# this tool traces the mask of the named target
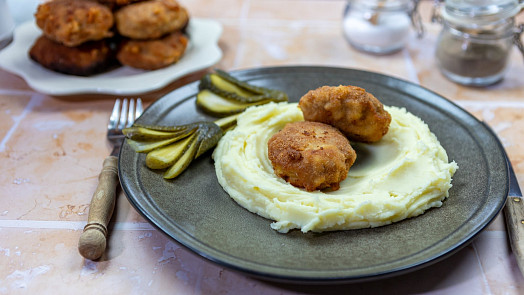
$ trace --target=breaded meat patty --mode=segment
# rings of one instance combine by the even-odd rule
[[[153,0],[135,3],[123,7],[115,12],[116,27],[119,33],[123,36],[133,39],[154,39],[183,28],[187,25],[189,18],[187,10],[174,0]]]
[[[97,0],[98,2],[109,6],[109,7],[113,7],[122,6],[128,5],[134,2],[143,1],[141,0]]]
[[[325,123],[336,127],[351,140],[370,143],[380,140],[388,131],[391,120],[391,116],[384,108],[381,102],[370,93],[359,87],[353,86],[340,86],[336,87],[328,86],[324,86],[307,92],[300,100],[299,106],[303,113],[305,120]]]
[[[180,32],[175,32],[161,39],[153,40],[129,40],[122,42],[116,58],[123,64],[135,68],[150,70],[154,70],[168,66],[178,61],[184,53],[188,43],[188,39]]]
[[[299,121],[300,122],[289,123],[280,131],[271,137],[268,143],[268,157],[276,174],[294,186],[311,191],[329,188],[333,190],[339,190],[340,182],[345,179],[350,168],[356,160],[356,154],[346,137],[337,129],[329,125],[317,122]]]
[[[43,66],[51,70],[67,74],[82,76],[89,76],[103,71],[116,64],[115,54],[106,40],[92,41],[82,44],[76,47],[68,47],[49,39],[44,36],[40,36],[35,42],[29,52],[30,58]]]
[[[70,47],[76,46],[88,41],[99,40],[113,36],[111,29],[114,23],[113,15],[111,11],[108,7],[94,1],[82,0],[53,0],[55,1],[46,2],[39,5],[35,14],[36,23],[42,30],[44,35],[50,39]]]

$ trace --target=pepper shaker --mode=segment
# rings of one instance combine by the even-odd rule
[[[343,30],[346,38],[350,45],[359,50],[370,53],[379,54],[390,54],[403,48],[409,39],[410,28],[412,24],[420,38],[424,33],[421,20],[417,8],[419,1],[407,0],[349,0],[346,5],[343,21]]]
[[[460,0],[447,0],[443,3],[437,3],[437,19],[442,23],[443,27],[437,40],[436,51],[436,59],[438,67],[445,77],[459,84],[475,86],[487,86],[501,81],[507,69],[509,57],[514,44],[517,46],[524,56],[524,48],[520,37],[524,29],[524,25],[516,26],[515,17],[524,7],[518,0],[494,0],[484,1]]]

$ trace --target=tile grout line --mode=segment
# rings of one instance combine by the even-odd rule
[[[482,281],[488,292],[488,294],[493,294],[493,292],[492,292],[483,267],[481,261],[479,254],[474,241],[471,244],[474,251],[477,262],[481,271]]]
[[[33,91],[29,90],[18,90],[0,89],[0,95],[28,95],[33,96],[31,95],[38,94]]]
[[[21,122],[27,115],[29,113],[33,110],[34,107],[42,101],[44,96],[40,94],[36,94],[32,95],[30,100],[24,108],[22,112],[19,116],[14,116],[14,123],[13,125],[8,131],[4,137],[0,142],[0,152],[4,152],[5,150],[5,146],[8,141],[11,137],[12,135],[18,127]]]
[[[30,230],[33,229],[53,229],[76,230],[82,230],[87,223],[86,221],[54,221],[32,220],[0,220],[0,229],[5,228],[21,228]],[[150,224],[146,222],[116,222],[110,226],[115,230],[155,230],[155,228]]]

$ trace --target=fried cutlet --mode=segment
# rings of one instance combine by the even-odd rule
[[[181,58],[184,53],[188,43],[187,37],[179,31],[172,33],[161,39],[151,40],[127,40],[122,42],[117,54],[117,59],[123,64],[135,68],[149,70],[153,70],[165,67],[177,62]]]
[[[153,0],[135,3],[123,7],[115,12],[115,18],[117,30],[122,36],[134,39],[152,39],[159,38],[166,34],[182,29],[187,25],[189,18],[187,10],[174,0]]]
[[[356,160],[356,154],[346,137],[337,129],[329,125],[316,122],[301,121],[299,122],[289,123],[280,131],[271,137],[268,143],[268,157],[271,162],[276,174],[294,186],[304,188],[308,191],[330,188],[338,191],[340,182],[345,179],[350,168]]]
[[[99,40],[113,36],[111,29],[114,22],[113,14],[108,7],[94,1],[82,0],[56,0],[40,4],[35,14],[37,26],[42,29],[44,35],[50,39],[70,47],[76,46],[88,41]]]
[[[116,64],[115,54],[110,45],[108,40],[90,41],[75,47],[68,47],[49,39],[44,36],[40,36],[35,42],[29,52],[30,58],[43,66],[51,70],[67,74],[82,76],[87,76],[99,73],[106,70]]]
[[[359,87],[353,86],[341,86],[336,87],[325,86],[312,90],[307,93],[300,99],[299,106],[303,113],[305,120],[325,123],[336,127],[351,140],[370,143],[380,140],[388,131],[391,120],[391,116],[384,108],[381,102],[370,93]]]
[[[138,2],[143,0],[97,0],[98,2],[106,5],[113,8],[115,7],[128,5],[134,2]]]

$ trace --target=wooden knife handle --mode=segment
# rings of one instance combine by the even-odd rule
[[[106,248],[107,228],[114,209],[116,197],[116,187],[118,183],[118,159],[114,156],[109,156],[104,160],[102,170],[99,176],[99,182],[95,192],[91,201],[87,223],[79,240],[78,249],[81,255],[86,258],[91,260],[95,260],[102,256]]]
[[[509,237],[511,242],[511,246],[519,267],[524,274],[524,199],[521,197],[513,196],[509,196],[506,203],[505,208],[505,212],[506,224],[508,231]]]

